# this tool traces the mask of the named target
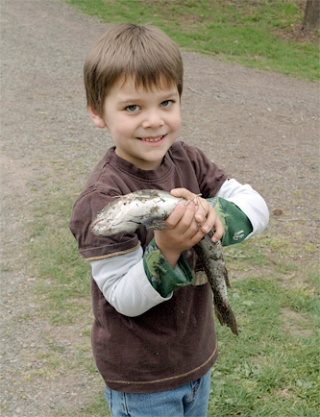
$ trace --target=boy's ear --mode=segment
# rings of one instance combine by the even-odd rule
[[[88,106],[88,112],[91,119],[95,125],[97,127],[102,128],[106,127],[106,124],[103,118],[98,114],[96,110],[95,110],[90,106]]]

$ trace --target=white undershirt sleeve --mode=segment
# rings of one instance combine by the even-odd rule
[[[124,315],[132,317],[140,315],[146,311],[159,304],[172,298],[172,292],[168,297],[164,298],[154,289],[148,280],[144,270],[142,258],[143,252],[141,246],[138,249],[132,252],[121,255],[114,256],[90,262],[93,278],[106,299],[118,312]]]

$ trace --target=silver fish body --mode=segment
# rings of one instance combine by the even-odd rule
[[[170,214],[179,202],[184,202],[187,200],[180,198],[176,198],[166,191],[150,189],[137,191],[126,195],[116,197],[115,201],[108,204],[100,211],[91,225],[91,229],[94,234],[108,236],[123,232],[133,232],[141,224],[149,228],[155,228],[160,229],[165,227],[165,220]],[[222,248],[220,242],[214,243],[209,238],[214,234],[210,231],[194,248],[203,266],[209,283],[212,289],[215,312],[221,325],[228,325],[234,334],[238,334],[237,323],[229,302],[227,294],[227,287],[229,284],[228,273],[225,264]]]
[[[134,232],[140,223],[149,228],[151,227],[160,229],[164,227],[164,221],[173,210],[178,203],[186,200],[174,197],[170,193],[160,190],[154,190],[141,190],[125,195],[116,197],[114,201],[108,204],[100,211],[91,225],[91,229],[94,234],[108,236],[118,233],[125,232]]]

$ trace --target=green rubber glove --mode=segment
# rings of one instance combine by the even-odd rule
[[[233,203],[229,201],[219,197],[207,199],[213,206],[219,217],[224,227],[224,234],[221,240],[222,245],[225,246],[231,245],[243,241],[253,230],[252,224],[244,212]]]
[[[188,264],[182,255],[175,268],[172,268],[156,245],[154,238],[147,247],[143,256],[143,263],[145,272],[148,279],[151,284],[162,297],[166,298],[171,292],[184,286],[192,284],[195,278]]]

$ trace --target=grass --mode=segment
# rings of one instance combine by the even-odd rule
[[[199,0],[195,1],[187,0],[161,0],[157,1],[149,0],[65,0],[70,4],[85,13],[96,16],[104,22],[118,22],[150,23],[158,26],[171,36],[180,46],[186,49],[216,56],[217,58],[257,68],[276,71],[297,77],[313,80],[319,80],[319,39],[318,34],[307,34],[300,29],[304,11],[300,0],[287,1],[265,0],[250,1],[246,0]]]
[[[210,409],[212,415],[235,416],[314,416],[318,415],[319,398],[318,389],[318,353],[319,335],[317,335],[316,294],[301,295],[299,290],[300,304],[296,303],[297,290],[280,287],[277,280],[264,277],[250,277],[237,284],[235,289],[237,297],[233,297],[232,302],[242,323],[241,336],[237,341],[233,340],[225,329],[218,329],[220,344],[220,358],[214,368]],[[295,316],[295,322],[288,323],[288,315],[295,311],[299,312]]]
[[[78,253],[74,244],[74,240],[68,228],[68,220],[70,216],[72,204],[71,198],[67,200],[52,200],[51,203],[49,195],[43,202],[35,216],[31,236],[30,251],[34,254],[38,254],[34,261],[36,265],[38,273],[42,278],[37,287],[38,294],[46,294],[46,301],[43,307],[45,311],[49,311],[49,318],[53,324],[71,324],[75,322],[79,316],[87,310],[87,303],[80,303],[83,297],[86,301],[89,290],[89,265],[79,258]],[[54,207],[54,211],[50,213],[51,207]],[[50,255],[54,253],[54,258]]]

